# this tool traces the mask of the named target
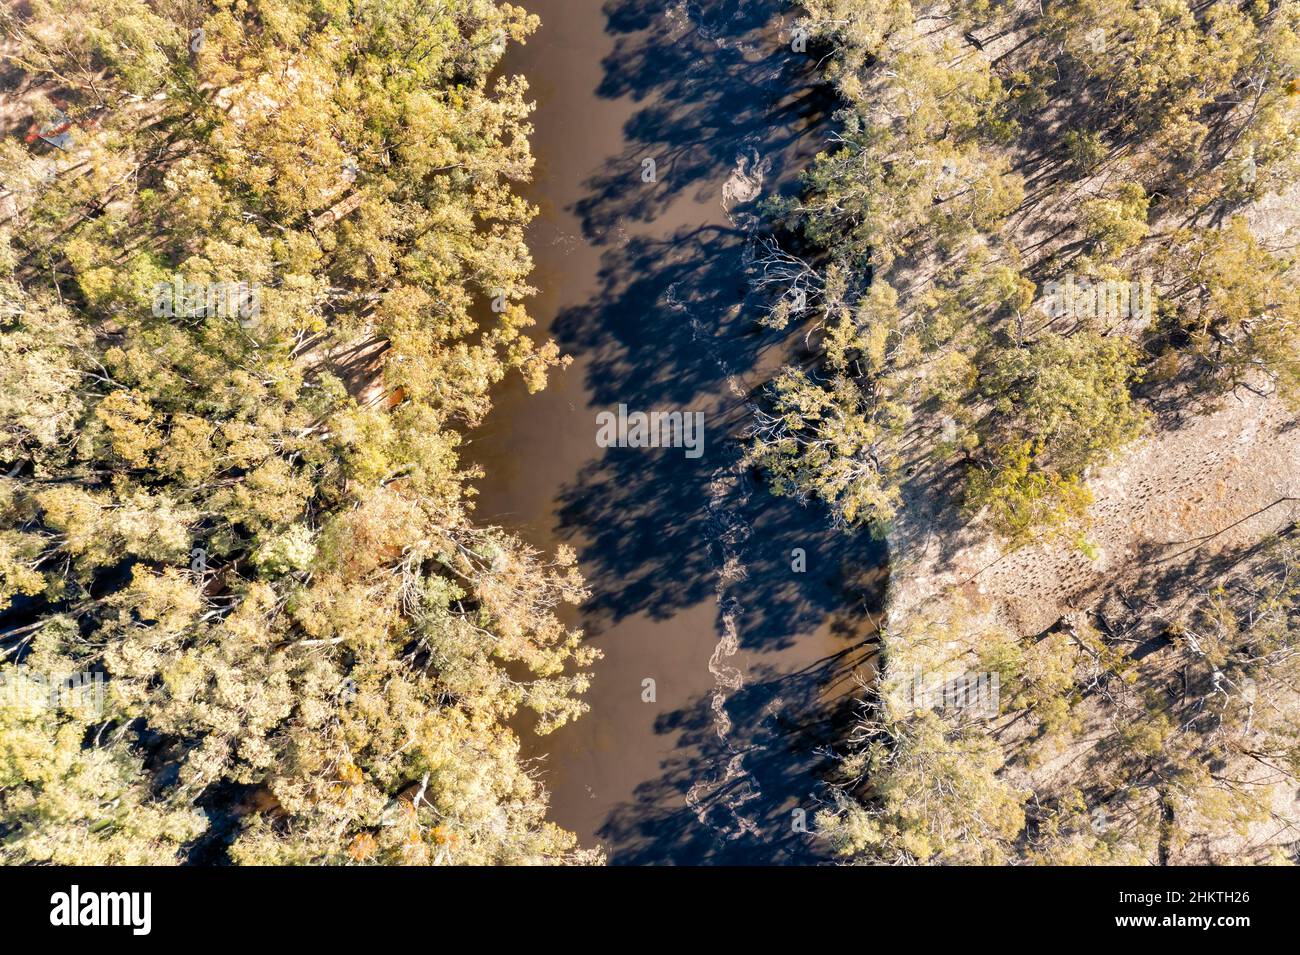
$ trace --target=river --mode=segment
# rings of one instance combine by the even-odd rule
[[[799,170],[826,141],[831,100],[814,82],[813,61],[793,51],[777,4],[753,0],[665,3],[642,0],[531,0],[543,27],[507,57],[505,71],[527,76],[535,102],[535,177],[523,193],[541,209],[528,235],[536,264],[531,314],[575,361],[533,397],[515,383],[501,387],[486,425],[471,437],[466,456],[484,469],[477,519],[506,526],[540,548],[573,545],[594,596],[571,618],[605,654],[596,667],[589,713],[546,738],[524,733],[525,748],[551,795],[550,817],[619,864],[773,864],[817,861],[825,847],[795,824],[803,811],[811,831],[828,746],[870,673],[884,577],[884,550],[865,535],[831,531],[824,510],[773,497],[738,461],[749,399],[792,346],[782,336],[758,331],[746,268],[760,223],[756,202],[793,185]],[[599,447],[595,415],[623,404],[631,411],[701,411],[705,417],[703,454],[689,458],[682,448]]]

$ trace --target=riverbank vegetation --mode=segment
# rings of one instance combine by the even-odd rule
[[[537,22],[517,7],[485,1],[348,3],[331,0],[35,0],[0,12],[8,100],[0,160],[0,578],[5,608],[0,636],[0,862],[509,863],[595,860],[544,817],[545,795],[522,759],[512,720],[528,709],[543,733],[580,714],[590,654],[556,612],[586,593],[569,551],[541,555],[504,530],[476,525],[458,434],[487,415],[489,387],[509,374],[541,388],[558,352],[526,337],[529,257],[522,231],[534,212],[512,189],[531,172],[525,81],[493,74],[507,44],[524,41]],[[63,673],[103,678],[103,706],[53,706],[38,692]]]
[[[1018,3],[897,4],[858,0],[813,0],[796,28],[809,36],[842,100],[840,133],[807,173],[803,194],[772,209],[793,251],[765,259],[795,293],[773,309],[769,322],[781,327],[795,318],[815,334],[821,358],[814,369],[788,368],[777,379],[753,436],[752,457],[768,470],[778,491],[822,500],[842,523],[886,529],[896,505],[903,452],[919,444],[941,459],[959,452],[966,464],[965,505],[1017,542],[1078,521],[1089,497],[1081,479],[1088,468],[1140,433],[1155,408],[1247,388],[1276,390],[1300,401],[1296,356],[1300,315],[1289,247],[1271,247],[1254,236],[1243,214],[1253,201],[1291,186],[1300,173],[1296,142],[1300,16],[1294,3],[1069,3],[1044,10]]]
[[[824,504],[838,524],[889,533],[919,461],[951,476],[950,523],[980,527],[1006,550],[1045,540],[1088,552],[1089,474],[1136,438],[1249,391],[1300,406],[1300,299],[1295,288],[1294,241],[1260,216],[1260,201],[1293,188],[1300,173],[1300,6],[1292,2],[1011,2],[901,3],[872,0],[807,0],[794,24],[840,97],[839,133],[806,173],[801,195],[770,207],[777,236],[759,262],[765,287],[786,286],[765,321],[806,331],[816,360],[780,371],[752,428],[750,454],[778,492]],[[943,613],[894,618],[884,638],[885,671],[845,752],[832,806],[818,817],[821,830],[842,854],[868,860],[972,863],[1167,861],[1195,842],[1203,860],[1255,859],[1241,848],[1253,821],[1294,829],[1272,800],[1276,783],[1295,788],[1300,756],[1288,719],[1297,635],[1293,540],[1287,533],[1216,576],[1191,581],[1175,616],[1153,607],[1123,635],[1082,613],[1028,639],[985,625],[959,594],[946,595]],[[913,671],[971,662],[1002,677],[1001,717],[918,709],[907,701]],[[1139,656],[1136,631],[1158,639],[1168,651]]]
[[[1158,607],[1122,617],[1112,606],[1073,614],[1039,638],[1022,639],[998,626],[972,628],[961,602],[910,618],[884,638],[889,662],[844,750],[832,784],[830,806],[818,815],[819,831],[839,855],[877,862],[959,864],[1202,864],[1294,862],[1295,789],[1300,776],[1300,739],[1294,721],[1297,631],[1300,627],[1300,539],[1294,526],[1243,555],[1229,571],[1193,584],[1175,616]],[[971,666],[997,676],[1000,689],[993,714],[965,708],[918,706],[911,686],[915,673]],[[1134,653],[1155,643],[1159,653]]]

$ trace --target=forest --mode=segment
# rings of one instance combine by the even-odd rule
[[[543,26],[525,6],[486,0],[21,0],[0,12],[0,865],[596,865],[606,850],[556,822],[535,738],[587,720],[606,749],[618,749],[616,715],[587,710],[602,652],[584,632],[580,607],[668,622],[705,592],[704,696],[645,723],[726,749],[722,763],[660,763],[682,792],[665,817],[620,819],[639,838],[730,813],[728,840],[758,833],[754,761],[777,760],[777,743],[745,744],[746,722],[782,728],[779,697],[741,710],[750,685],[734,657],[762,626],[793,629],[815,597],[756,571],[751,585],[771,604],[747,609],[732,591],[763,539],[728,496],[758,481],[782,557],[889,551],[876,660],[834,741],[804,836],[832,863],[1000,865],[1295,863],[1300,825],[1300,459],[1290,452],[1300,413],[1300,304],[1294,200],[1300,185],[1300,3],[1295,0],[805,0],[778,10],[781,63],[797,55],[830,107],[822,142],[788,189],[771,188],[752,138],[698,247],[626,234],[720,161],[730,101],[698,94],[693,115],[673,83],[707,59],[689,45],[705,13],[687,4],[665,49],[638,50],[627,38],[663,13],[609,3],[603,98],[650,105],[620,118],[627,155],[573,207],[589,218],[575,244],[602,244],[596,280],[629,292],[539,330],[534,147],[535,88],[505,60]],[[595,418],[591,446],[624,463],[565,497],[611,557],[573,530],[544,547],[479,512],[482,469],[467,448],[511,386],[533,395],[586,360],[649,402],[707,380],[732,303],[715,289],[740,283],[753,337],[802,343],[768,368],[751,355],[714,362],[745,420],[739,437],[694,405],[628,413],[622,391]],[[959,707],[920,678],[958,667],[993,706]],[[676,121],[677,149],[647,181],[635,137]],[[574,322],[643,308],[635,320],[682,327],[604,338]],[[781,523],[791,501],[834,535],[822,550]],[[1161,478],[1190,446],[1222,470]],[[1169,542],[1141,506],[1167,498],[1181,538]],[[655,680],[637,672],[628,701],[655,704]],[[708,56],[749,68],[713,31]],[[741,392],[739,366],[764,369],[752,396]],[[655,528],[649,558],[628,511]],[[646,358],[648,340],[697,354]],[[859,593],[853,623],[876,625]]]
[[[768,471],[775,492],[825,504],[836,523],[891,537],[915,472],[946,484],[931,519],[944,528],[973,527],[1008,554],[1030,545],[1104,557],[1090,538],[1091,475],[1137,441],[1253,395],[1294,413],[1300,406],[1300,311],[1292,236],[1257,211],[1263,198],[1291,190],[1300,171],[1300,6],[1292,2],[964,2],[927,4],[866,0],[809,0],[798,23],[838,93],[840,131],[807,172],[799,196],[770,204],[785,241],[770,243],[762,265],[769,285],[788,287],[764,319],[778,328],[796,324],[817,343],[814,363],[788,365],[774,379],[751,431],[750,458]],[[914,612],[893,614],[882,638],[885,670],[843,750],[837,797],[819,818],[842,855],[874,862],[1164,863],[1195,847],[1197,861],[1293,861],[1295,809],[1274,803],[1300,774],[1293,694],[1299,621],[1293,521],[1207,581],[1186,573],[1179,612],[1135,611],[1127,630],[1080,607],[1041,633],[1018,634],[979,615],[979,596],[955,587]],[[908,705],[906,683],[938,659],[965,659],[1002,679],[1000,718]],[[1159,654],[1139,655],[1142,627],[1166,644]],[[1247,837],[1270,823],[1268,839]]]
[[[477,524],[459,435],[487,413],[489,388],[511,374],[540,389],[559,354],[526,336],[529,256],[522,234],[534,211],[513,189],[531,170],[526,82],[491,74],[505,48],[535,29],[536,19],[507,3],[319,0],[37,0],[0,14],[5,63],[31,122],[0,143],[0,175],[10,203],[0,234],[0,585],[6,608],[0,647],[8,690],[0,707],[0,861],[70,864],[273,863],[473,864],[592,861],[569,834],[546,820],[540,787],[522,763],[511,719],[526,708],[543,733],[580,714],[590,652],[555,611],[585,595],[571,552],[540,553],[499,528]],[[107,674],[102,705],[47,706],[21,686],[38,674]]]

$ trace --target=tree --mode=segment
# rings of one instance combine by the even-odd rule
[[[788,248],[768,246],[762,288],[777,297],[803,291],[806,309],[774,308],[775,324],[801,323],[816,359],[776,373],[751,430],[752,459],[765,466],[775,492],[824,501],[835,524],[886,528],[900,500],[919,499],[927,521],[998,533],[1006,550],[1053,536],[1085,551],[1090,472],[1158,420],[1148,406],[1185,409],[1239,387],[1296,400],[1295,262],[1286,238],[1265,242],[1249,226],[1248,205],[1297,182],[1297,59],[1300,5],[1074,0],[1034,8],[977,0],[936,8],[879,0],[816,0],[798,23],[841,103],[831,146],[809,165],[800,195],[771,207]],[[869,861],[1160,862],[1261,822],[1273,784],[1290,785],[1294,737],[1244,740],[1251,709],[1226,665],[1245,622],[1288,613],[1241,600],[1196,631],[1196,663],[1182,657],[1187,705],[1171,705],[1160,654],[1139,661],[1102,621],[1061,623],[1030,647],[965,624],[958,593],[929,595],[955,616],[946,631],[953,648],[1002,674],[1010,695],[1002,745],[945,718],[894,713],[888,692],[926,652],[922,611],[898,612],[882,643],[881,689],[844,747],[835,804],[818,818],[838,852]],[[1131,285],[1150,276],[1150,307],[1083,314],[1044,306],[1034,295],[1077,281]],[[1027,801],[1009,782],[1067,749],[1072,761]],[[1281,665],[1286,638],[1243,650]],[[963,475],[952,498],[935,476]]]
[[[528,338],[526,225],[534,212],[513,190],[531,171],[525,81],[492,75],[507,41],[524,39],[537,21],[512,5],[469,0],[433,7],[411,0],[362,5],[296,0],[182,6],[163,0],[115,0],[92,10],[72,0],[43,0],[0,15],[10,64],[65,104],[80,159],[5,144],[0,167],[30,184],[1,243],[0,564],[8,607],[0,675],[26,681],[52,667],[103,674],[108,688],[99,714],[0,710],[0,818],[8,861],[199,861],[416,864],[596,861],[545,818],[546,795],[522,762],[512,719],[528,708],[543,734],[582,713],[592,652],[556,612],[586,595],[571,552],[542,555],[503,530],[476,526],[458,429],[482,421],[492,385],[514,372],[536,389],[560,360],[555,346]],[[509,306],[480,323],[478,305],[501,294]],[[383,359],[363,367],[347,359],[365,346]]]

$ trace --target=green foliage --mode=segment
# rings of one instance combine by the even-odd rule
[[[880,458],[886,427],[865,412],[857,384],[846,376],[838,376],[832,388],[814,382],[797,370],[789,370],[773,384],[773,413],[763,413],[757,423],[750,458],[769,472],[774,493],[799,497],[811,495],[823,500],[846,525],[865,519],[882,531],[891,516],[898,491],[887,482],[890,463]]]
[[[582,713],[590,651],[556,613],[586,595],[571,551],[544,556],[502,530],[474,526],[457,430],[483,419],[491,386],[513,371],[540,388],[559,353],[526,337],[529,258],[522,234],[534,212],[513,190],[531,171],[524,80],[492,75],[507,41],[524,39],[537,21],[512,5],[470,0],[432,6],[410,0],[356,6],[303,0],[184,4],[160,0],[36,0],[29,11],[0,13],[10,64],[61,98],[74,121],[75,155],[6,142],[0,152],[5,183],[27,183],[0,253],[0,590],[13,602],[0,672],[15,679],[52,669],[107,673],[105,712],[93,715],[0,708],[0,822],[4,861],[160,862],[227,857],[241,863],[527,863],[595,860],[544,818],[545,794],[524,768],[512,720],[527,708],[543,733]],[[157,309],[158,283],[256,287],[258,309]],[[483,325],[476,319],[501,288],[510,306]],[[383,359],[365,366],[347,359],[372,343]]]
[[[1223,229],[1203,234],[1191,234],[1170,252],[1171,265],[1179,280],[1169,296],[1179,306],[1174,320],[1190,338],[1189,357],[1203,367],[1205,376],[1216,389],[1269,386],[1276,389],[1293,404],[1300,404],[1300,293],[1296,290],[1292,258],[1263,249],[1241,217],[1234,217]]]
[[[871,808],[844,800],[836,811],[819,812],[816,823],[839,855],[865,855],[886,862],[910,861],[937,864],[997,864],[1009,861],[1012,842],[1024,826],[1023,801],[1026,795],[1009,787],[997,774],[1004,760],[997,743],[981,730],[967,726],[953,726],[937,713],[926,711],[890,721],[881,729],[880,736],[845,761],[840,770],[845,774],[870,778]]]
[[[1079,518],[1092,498],[1079,482],[1087,465],[1135,437],[1145,417],[1130,399],[1130,383],[1135,377],[1136,349],[1125,339],[1084,332],[1069,337],[1048,332],[1028,347],[1007,349],[996,354],[982,381],[982,389],[992,408],[984,427],[984,443],[993,452],[993,465],[972,475],[967,499],[972,507],[990,506],[997,528],[1013,541],[1028,541],[1040,528],[1061,526]]]
[[[966,498],[1016,545],[1058,531],[1082,513],[1085,471],[1138,434],[1144,417],[1131,396],[1151,360],[1194,368],[1203,395],[1243,386],[1297,395],[1295,270],[1291,256],[1260,247],[1241,218],[1223,218],[1244,204],[1296,181],[1300,16],[1293,5],[1194,5],[1178,0],[1136,6],[1116,0],[1074,0],[1035,12],[986,2],[960,2],[942,15],[896,0],[822,0],[806,5],[802,24],[826,51],[820,62],[843,102],[835,145],[812,162],[800,196],[772,207],[777,219],[814,251],[799,281],[822,292],[802,316],[821,352],[822,369],[777,375],[767,412],[798,428],[789,407],[835,406],[842,421],[873,421],[872,454],[879,462],[897,460],[903,448],[939,459],[962,450],[969,477]],[[825,499],[839,521],[888,524],[902,469],[860,467],[861,442],[775,438],[765,418],[755,430],[755,458],[769,467],[778,491]],[[1160,315],[1125,313],[1077,320],[1034,304],[1036,287],[1073,275],[1127,284],[1151,272]],[[1176,343],[1176,355],[1145,347],[1153,336]],[[997,58],[977,37],[999,40]]]
[[[1086,537],[1090,474],[1156,421],[1153,408],[1195,412],[1197,404],[1242,387],[1297,402],[1300,383],[1294,238],[1261,239],[1251,204],[1300,181],[1300,6],[1293,3],[1075,0],[1038,7],[972,0],[936,9],[898,0],[817,0],[802,7],[821,70],[841,99],[835,143],[812,162],[799,197],[773,206],[774,217],[800,244],[799,286],[820,292],[798,316],[819,360],[777,373],[751,434],[752,459],[766,467],[776,492],[823,500],[838,523],[888,528],[910,474],[924,507],[965,504],[965,517],[1017,547],[1048,537],[1099,557]],[[1272,555],[1266,572],[1207,600],[1178,646],[1182,697],[1169,688],[1168,654],[1136,659],[1128,643],[1081,620],[1057,627],[1032,644],[970,628],[955,592],[938,596],[953,615],[940,642],[974,656],[1003,679],[1004,743],[959,720],[900,712],[889,689],[935,653],[936,635],[913,619],[885,638],[880,700],[847,743],[838,803],[818,818],[838,852],[870,861],[1113,863],[1167,859],[1190,846],[1217,859],[1221,840],[1270,818],[1269,794],[1295,780],[1295,731],[1260,716],[1294,711],[1287,691],[1295,629],[1288,556]],[[1056,309],[1047,302],[1051,282],[1133,283],[1150,274],[1154,306]],[[1051,763],[1059,775],[1028,803],[1010,781]],[[931,481],[953,469],[965,477],[956,500],[935,500]],[[792,273],[777,249],[760,262],[769,291]]]

